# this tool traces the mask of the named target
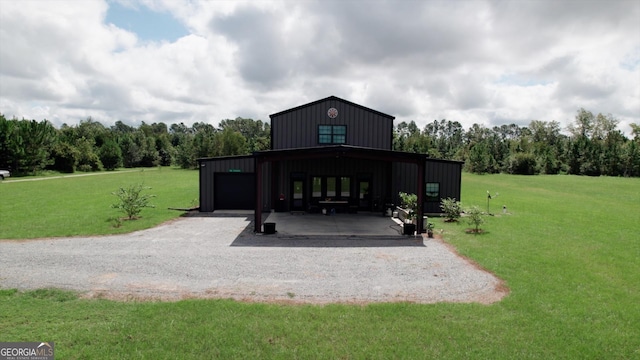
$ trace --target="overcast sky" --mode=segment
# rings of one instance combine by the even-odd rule
[[[156,122],[177,123],[209,122],[215,125],[222,119],[241,117],[269,120],[268,115],[333,95],[397,117],[395,122],[416,120],[420,128],[437,118],[460,121],[466,129],[474,123],[490,126],[514,123],[526,126],[531,120],[558,121],[564,126],[573,121],[577,110],[582,107],[595,113],[611,114],[620,121],[619,128],[630,135],[629,123],[640,123],[640,0],[430,1],[256,1],[250,2],[199,0],[0,0],[0,112],[9,118],[48,119],[56,125],[76,123],[89,116],[109,126],[119,119],[131,125]]]

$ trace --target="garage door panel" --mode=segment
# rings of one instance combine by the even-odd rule
[[[254,209],[255,203],[255,175],[252,173],[216,173],[214,177],[214,197],[215,209],[234,210],[250,210]]]

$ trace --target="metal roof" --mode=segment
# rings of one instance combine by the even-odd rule
[[[375,160],[392,161],[403,161],[407,162],[424,161],[458,164],[464,164],[463,161],[430,158],[425,154],[414,153],[355,146],[345,145],[334,145],[330,146],[324,146],[286,149],[257,151],[250,155],[225,156],[201,158],[197,159],[197,162],[233,159],[252,158],[259,158],[269,160],[274,160],[318,158],[335,157],[366,158]]]
[[[462,161],[438,159],[429,158],[426,154],[413,153],[356,146],[344,145],[327,146],[311,147],[289,149],[269,150],[254,152],[255,157],[269,160],[288,159],[300,159],[326,157],[338,157],[367,158],[375,160],[408,162],[427,161],[464,164]]]
[[[329,96],[329,97],[315,101],[286,110],[281,111],[277,113],[269,115],[271,118],[307,107],[315,105],[319,103],[332,100],[341,102],[349,105],[355,107],[362,109],[393,120],[395,119],[395,117],[381,112],[358,104],[349,101],[335,96]]]

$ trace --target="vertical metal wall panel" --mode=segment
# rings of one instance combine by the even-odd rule
[[[457,162],[438,161],[426,160],[425,167],[425,184],[420,185],[424,187],[426,183],[435,182],[440,183],[440,197],[443,198],[451,197],[460,200],[461,186],[461,172],[462,164]],[[417,166],[409,163],[393,163],[393,184],[395,204],[399,204],[399,198],[397,194],[400,192],[417,193],[418,185]],[[423,205],[423,211],[426,213],[441,213],[440,201],[426,201]]]
[[[206,166],[205,162],[199,162],[199,204],[201,212],[209,212],[213,211],[214,204],[213,201],[213,188],[211,184],[213,184],[213,176],[210,170],[211,168]]]
[[[436,182],[440,184],[440,198],[454,198],[460,201],[461,191],[461,172],[462,164],[457,162],[433,161],[427,160],[425,168],[425,183]],[[425,212],[434,213],[441,213],[440,202],[425,202]]]
[[[254,161],[253,157],[247,156],[239,156],[237,157],[227,157],[203,159],[199,160],[200,168],[200,212],[211,212],[215,210],[215,201],[214,197],[215,183],[215,173],[220,172],[238,171],[245,173],[254,173]]]
[[[316,176],[348,176],[352,177],[352,191],[355,191],[356,182],[359,175],[370,174],[373,188],[372,192],[374,200],[383,201],[385,197],[392,195],[386,193],[386,164],[383,162],[371,160],[344,158],[336,159],[330,158],[326,159],[314,159],[313,161],[301,160],[282,161],[281,170],[283,176],[281,180],[282,186],[278,191],[288,194],[290,186],[290,173],[302,173],[306,174],[306,180],[310,181],[311,177]],[[306,194],[309,198],[311,191],[308,185]]]
[[[418,184],[418,172],[417,165],[409,163],[394,163],[393,166],[392,186],[393,192],[393,200],[396,205],[400,205],[399,191],[400,192],[412,193],[417,194]]]
[[[318,125],[346,125],[347,129],[346,145],[358,146],[388,150],[392,150],[393,117],[353,104],[337,98],[329,98],[324,100],[277,114],[273,115],[271,119],[272,135],[272,149],[277,150],[281,149],[302,148],[321,146],[318,142]],[[332,120],[327,114],[328,108],[337,108],[338,116]]]

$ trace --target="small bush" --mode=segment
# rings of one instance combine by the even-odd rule
[[[475,233],[479,233],[480,229],[479,226],[484,223],[483,214],[482,210],[477,206],[472,206],[466,210],[467,218],[467,222],[471,225],[475,227],[474,232]]]
[[[411,194],[403,192],[400,192],[399,195],[401,202],[401,207],[408,210],[408,214],[410,219],[413,219],[417,216],[416,211],[418,207],[417,200],[417,195],[415,194]]]
[[[145,187],[141,184],[136,185],[132,185],[127,188],[121,188],[112,194],[118,197],[119,201],[111,206],[125,213],[130,220],[136,218],[145,207],[156,207],[153,205],[149,204],[149,200],[156,195],[145,194],[141,194],[142,190],[150,189],[150,187]]]
[[[443,216],[445,216],[447,221],[452,222],[457,221],[460,217],[462,212],[462,208],[460,202],[453,198],[446,198],[441,200],[440,207],[444,213]]]

